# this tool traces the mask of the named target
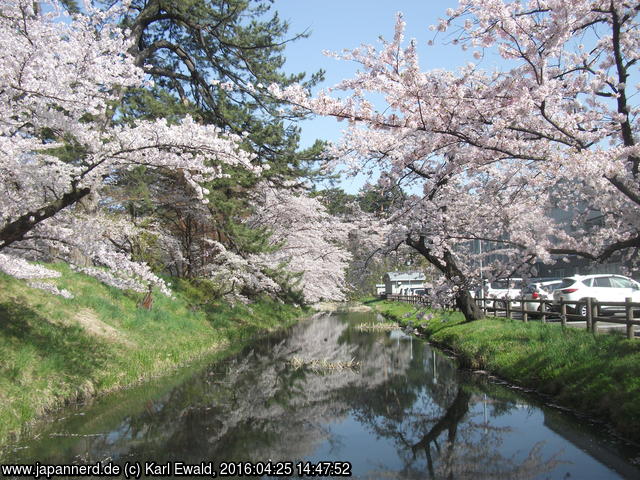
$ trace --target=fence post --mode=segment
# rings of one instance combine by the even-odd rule
[[[483,296],[482,299],[482,305],[483,315],[486,316],[487,314],[487,301],[485,296]]]
[[[525,303],[523,298],[521,298],[521,304],[522,318],[523,322],[528,322],[528,314],[525,307]]]
[[[626,320],[627,322],[626,327],[627,339],[634,339],[634,326],[631,322],[633,319],[633,311],[631,306],[632,298],[628,297],[625,300],[625,305]]]
[[[540,307],[541,315],[542,313],[541,319],[543,323],[546,323],[547,319],[546,312],[546,303],[545,301],[541,301]]]
[[[566,317],[567,311],[567,307],[565,303],[564,304],[564,300],[561,296],[560,301],[561,322],[562,328],[566,327],[567,318]]]
[[[505,317],[509,319],[511,319],[511,302],[509,298],[507,296],[504,301],[505,301],[505,306],[506,310]]]
[[[597,332],[597,322],[598,310],[597,299],[593,298],[592,301],[592,326],[591,324],[592,331],[595,335]]]
[[[589,297],[586,300],[586,306],[587,304],[586,313],[586,325],[587,331],[592,331],[592,299],[593,298]]]

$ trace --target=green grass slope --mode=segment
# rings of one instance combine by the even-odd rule
[[[303,313],[300,309],[263,299],[250,305],[231,306],[223,301],[211,302],[203,291],[185,283],[178,283],[175,288],[175,300],[155,293],[153,308],[149,311],[138,307],[143,295],[109,287],[90,277],[72,271],[63,265],[56,265],[62,276],[52,281],[56,286],[69,290],[75,298],[67,299],[31,288],[24,282],[0,273],[0,445],[32,421],[63,404],[133,384],[148,378],[165,374],[204,355],[222,351],[231,354],[256,335],[291,323]]]

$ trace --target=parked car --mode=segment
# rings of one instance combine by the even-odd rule
[[[483,289],[484,298],[490,299],[487,302],[487,307],[492,308],[494,305],[499,308],[505,308],[506,304],[505,300],[509,299],[512,300],[512,307],[517,308],[520,302],[515,300],[520,297],[523,282],[521,278],[511,278],[507,279],[500,279],[489,282],[485,282]]]
[[[559,288],[562,283],[562,279],[556,278],[540,278],[538,279],[530,279],[521,291],[525,309],[529,312],[536,311],[540,312],[542,304],[537,302],[528,302],[528,300],[547,300],[549,305],[553,299],[553,291],[558,288]],[[546,310],[548,311],[551,309],[547,307]]]
[[[554,309],[558,309],[561,297],[566,301],[574,301],[579,302],[574,307],[568,306],[569,310],[583,316],[587,314],[586,298],[594,298],[599,302],[624,302],[626,298],[631,298],[635,302],[640,302],[640,283],[625,276],[609,274],[582,275],[563,278],[559,288],[553,292]],[[604,306],[599,308],[600,313],[614,313],[625,309],[621,306]]]
[[[422,288],[418,288],[413,290],[412,294],[418,296],[425,296],[429,295],[430,291],[430,289]]]

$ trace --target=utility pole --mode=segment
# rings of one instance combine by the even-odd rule
[[[483,273],[483,269],[482,250],[482,240],[479,239],[478,242],[479,257],[480,269],[480,279],[482,285]]]

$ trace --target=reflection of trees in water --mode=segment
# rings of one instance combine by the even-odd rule
[[[475,417],[471,409],[481,392],[496,389],[488,384],[462,387],[455,363],[423,344],[411,348],[406,340],[400,348],[394,349],[392,344],[386,343],[386,355],[372,355],[367,360],[379,373],[389,366],[384,362],[404,365],[382,382],[374,382],[367,388],[344,388],[340,393],[352,407],[352,415],[361,423],[368,426],[376,436],[392,441],[404,466],[400,472],[388,471],[385,465],[380,465],[371,478],[443,478],[517,479],[532,478],[556,468],[558,462],[555,456],[545,460],[539,444],[534,445],[524,459],[506,457],[499,454],[503,435],[510,429],[495,427]],[[505,414],[515,406],[514,398],[509,392],[504,399],[492,392],[488,415],[495,416]]]
[[[443,479],[531,479],[554,469],[559,463],[555,455],[545,460],[541,452],[541,444],[534,445],[525,459],[508,458],[499,453],[503,434],[509,429],[494,427],[485,422],[476,422],[469,410],[474,396],[466,387],[458,386],[454,397],[446,408],[442,409],[433,402],[429,404],[428,396],[420,398],[425,402],[418,402],[405,411],[401,421],[397,421],[398,411],[382,417],[376,405],[361,405],[358,411],[358,419],[363,423],[369,425],[376,435],[393,440],[405,465],[400,472],[389,472],[383,464],[370,478],[424,478]],[[508,409],[508,402],[499,402],[501,411]]]
[[[126,457],[141,459],[178,459],[195,462],[205,459],[263,460],[301,458],[310,453],[322,441],[330,437],[325,424],[342,419],[350,407],[334,395],[348,384],[365,384],[359,373],[351,370],[318,374],[303,369],[291,369],[287,360],[294,356],[335,361],[347,361],[355,356],[355,347],[339,340],[341,333],[347,326],[331,316],[325,315],[295,327],[288,335],[258,343],[253,350],[211,367],[194,380],[185,382],[160,398],[149,401],[143,411],[127,416],[105,436],[85,438],[76,444],[73,453],[88,452],[88,459],[102,459],[105,451],[116,460]],[[65,458],[56,458],[61,463]]]
[[[178,459],[195,463],[204,460],[291,460],[309,455],[324,441],[334,445],[341,452],[350,440],[334,437],[325,425],[344,419],[349,414],[371,428],[375,434],[393,441],[404,466],[404,471],[390,475],[422,479],[427,472],[434,478],[527,478],[550,467],[550,462],[543,462],[536,447],[521,463],[497,455],[501,431],[473,422],[468,411],[473,395],[460,387],[454,363],[411,339],[390,338],[388,333],[357,332],[334,316],[321,315],[294,328],[285,335],[256,344],[253,350],[211,367],[194,379],[183,383],[162,397],[148,402],[143,411],[126,416],[106,436],[86,438],[75,446],[74,453],[89,452],[85,460],[101,459],[108,455],[118,461],[128,458],[163,461]],[[362,365],[358,371],[331,371],[316,373],[304,368],[293,370],[286,361],[294,356],[310,360],[348,361],[354,358]],[[495,409],[510,409],[510,402],[499,402]],[[382,465],[376,476],[387,476]],[[69,459],[55,458],[60,463]]]

